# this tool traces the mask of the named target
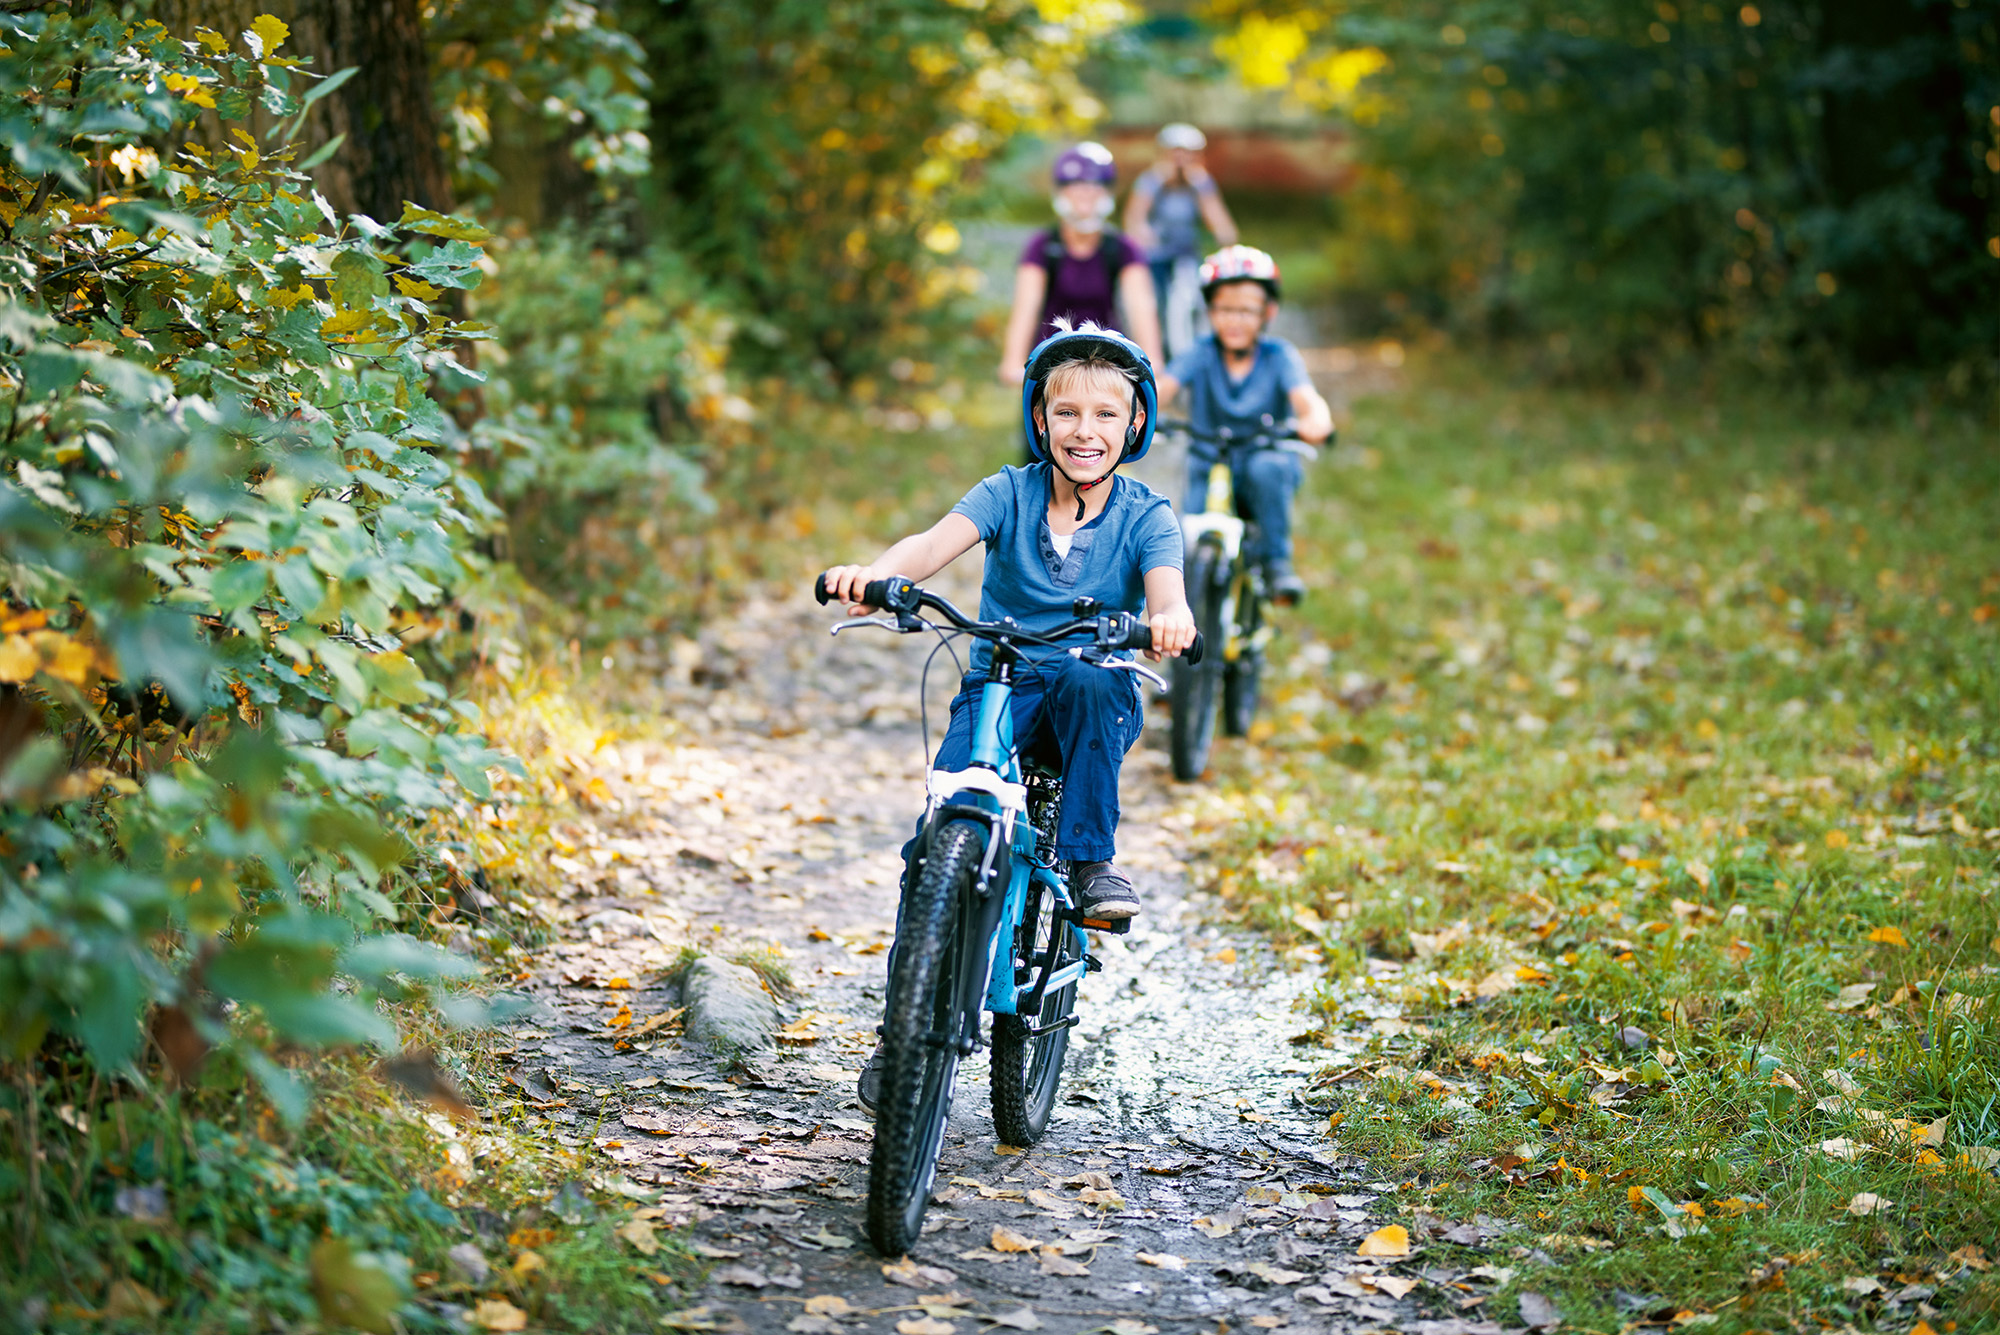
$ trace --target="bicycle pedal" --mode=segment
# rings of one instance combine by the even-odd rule
[[[1081,926],[1087,929],[1115,935],[1123,935],[1129,932],[1132,919],[1092,919],[1079,916],[1075,921]]]

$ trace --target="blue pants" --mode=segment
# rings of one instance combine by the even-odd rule
[[[1055,851],[1059,858],[1081,861],[1111,860],[1115,855],[1115,834],[1120,814],[1118,782],[1123,756],[1137,740],[1143,719],[1137,680],[1127,671],[1095,667],[1066,654],[1050,654],[1017,664],[1011,704],[1017,749],[1024,757],[1052,746],[1060,756],[1063,785]],[[950,721],[934,762],[934,769],[963,770],[970,763],[975,717],[983,681],[970,676],[950,707]]]
[[[1239,513],[1258,527],[1256,549],[1246,547],[1245,556],[1252,561],[1289,563],[1292,558],[1291,511],[1293,498],[1303,479],[1302,458],[1290,451],[1270,449],[1251,452],[1233,471],[1233,488]],[[1200,513],[1207,505],[1208,475],[1214,461],[1190,456],[1185,514]]]

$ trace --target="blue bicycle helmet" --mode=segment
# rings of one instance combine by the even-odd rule
[[[1026,361],[1022,395],[1023,423],[1032,456],[1040,462],[1051,462],[1046,441],[1035,425],[1034,410],[1039,405],[1048,373],[1059,365],[1097,356],[1138,372],[1140,377],[1134,391],[1134,408],[1144,408],[1144,427],[1128,428],[1126,442],[1118,462],[1122,465],[1144,457],[1155,433],[1158,410],[1155,372],[1145,351],[1125,335],[1087,322],[1074,330],[1058,330],[1034,348]]]

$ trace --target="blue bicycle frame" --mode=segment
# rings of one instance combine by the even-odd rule
[[[1000,1015],[1037,1010],[1042,996],[1079,982],[1088,970],[1088,938],[1071,913],[1074,907],[1066,883],[1041,862],[1039,833],[1026,815],[1027,791],[1015,739],[1011,706],[1011,654],[997,646],[992,677],[982,689],[976,717],[969,769],[957,772],[933,772],[930,777],[930,818],[952,809],[985,813],[990,838],[982,869],[982,884],[995,866],[1002,839],[1009,850],[1007,883],[998,922],[987,944],[984,1009]],[[1022,982],[1011,964],[1012,944],[1025,912],[1030,885],[1043,886],[1060,909],[1055,916],[1058,931],[1073,933],[1075,960],[1059,968],[1045,967]],[[1066,952],[1050,950],[1049,966]],[[1008,967],[1000,968],[1003,948],[1008,953]]]

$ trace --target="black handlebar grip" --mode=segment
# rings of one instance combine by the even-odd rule
[[[1187,663],[1190,667],[1199,665],[1204,655],[1205,646],[1203,637],[1198,630],[1194,639],[1184,654]]]
[[[879,608],[891,607],[896,588],[904,582],[898,576],[887,579],[870,581],[864,587],[860,601],[867,606]],[[814,596],[819,604],[825,605],[832,600],[823,572],[815,579]]]

